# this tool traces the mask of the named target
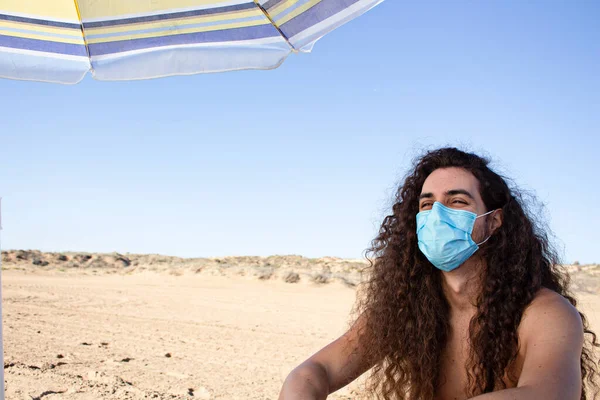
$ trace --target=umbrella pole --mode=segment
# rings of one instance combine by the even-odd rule
[[[2,313],[2,281],[1,277],[2,273],[1,274],[2,269],[1,244],[1,238],[0,240],[0,360],[2,363],[0,370],[0,400],[4,400],[5,396],[4,366],[4,355],[3,344]],[[1,197],[0,200],[0,231],[2,230],[1,217]]]

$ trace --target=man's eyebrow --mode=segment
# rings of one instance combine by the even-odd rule
[[[465,195],[474,200],[475,200],[474,196],[469,192],[467,190],[461,189],[453,189],[455,190],[450,190],[446,192],[446,195],[449,196],[458,195],[460,194]]]
[[[423,193],[419,196],[419,200],[426,198],[433,198],[433,194],[431,193]]]

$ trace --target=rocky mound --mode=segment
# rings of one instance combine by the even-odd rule
[[[358,259],[353,260],[328,257],[311,259],[296,255],[276,255],[267,257],[249,256],[210,258],[183,258],[151,254],[141,255],[112,253],[108,254],[94,253],[47,253],[34,250],[9,250],[2,253],[3,269],[12,269],[32,271],[50,271],[70,273],[106,274],[128,274],[149,271],[174,275],[195,274],[230,276],[246,276],[264,280],[279,279],[292,283],[307,281],[323,284],[338,281],[350,286],[356,286],[361,280],[362,272],[368,265],[367,261]]]

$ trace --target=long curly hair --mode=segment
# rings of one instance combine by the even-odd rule
[[[378,233],[367,253],[369,268],[354,308],[355,313],[366,318],[358,342],[373,366],[367,385],[368,392],[381,399],[433,400],[439,382],[441,355],[447,341],[449,329],[449,305],[443,293],[441,272],[432,265],[417,248],[416,215],[419,211],[418,198],[426,178],[436,169],[451,167],[463,168],[473,174],[479,182],[480,194],[488,210],[503,209],[503,223],[478,253],[489,266],[481,270],[482,290],[477,300],[477,311],[470,323],[469,334],[472,345],[467,364],[469,397],[506,388],[504,380],[509,366],[516,358],[519,346],[517,330],[525,309],[540,289],[545,287],[565,297],[574,307],[578,303],[569,291],[569,276],[559,265],[559,257],[551,244],[545,225],[534,219],[527,207],[526,196],[509,187],[504,178],[491,170],[487,159],[455,148],[444,148],[428,152],[415,162],[414,168],[397,191],[391,214],[385,217]],[[580,312],[586,340],[581,358],[582,400],[596,398],[598,373],[594,355],[594,347],[600,347],[584,315]]]

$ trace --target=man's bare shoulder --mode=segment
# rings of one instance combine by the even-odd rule
[[[542,288],[536,295],[533,300],[527,307],[524,313],[519,329],[519,335],[525,344],[533,339],[539,339],[540,335],[547,336],[561,336],[565,337],[578,338],[583,336],[583,327],[581,318],[577,309],[563,296],[547,288]]]
[[[527,387],[537,394],[530,398],[572,399],[579,399],[581,388],[581,372],[580,361],[583,344],[583,330],[582,321],[578,311],[568,300],[559,294],[547,289],[542,289],[537,294],[532,302],[526,309],[519,327],[520,352],[522,356],[522,368],[518,378],[518,387]]]

